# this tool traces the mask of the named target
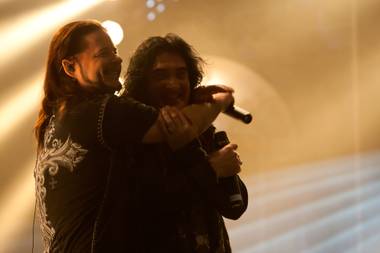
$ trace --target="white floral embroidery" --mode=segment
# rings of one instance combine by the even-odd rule
[[[64,143],[58,139],[53,139],[53,135],[55,131],[54,116],[52,116],[45,132],[43,149],[39,153],[35,170],[36,192],[37,201],[41,225],[42,234],[45,248],[44,253],[48,253],[50,250],[50,245],[55,234],[55,230],[48,218],[45,202],[47,191],[45,184],[45,178],[44,174],[47,170],[49,174],[52,178],[53,177],[58,173],[60,167],[65,168],[72,172],[79,162],[83,160],[88,151],[82,148],[80,144],[74,143],[69,135],[67,139]],[[53,178],[53,184],[58,183]],[[52,189],[54,189],[54,185],[51,185]]]

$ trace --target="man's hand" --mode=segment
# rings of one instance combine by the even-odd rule
[[[180,148],[192,140],[197,137],[197,134],[192,126],[191,122],[180,110],[175,107],[165,106],[160,110],[160,114],[159,119],[160,127],[165,136],[166,141],[173,151]]]
[[[233,89],[227,86],[223,85],[209,85],[207,86],[199,86],[193,90],[191,100],[190,102],[194,104],[199,103],[211,103],[215,102],[213,95],[217,93],[224,93],[228,92],[229,93],[233,93],[234,91]]]
[[[242,163],[237,152],[236,153],[237,145],[235,144],[228,144],[221,149],[209,155],[209,162],[211,166],[214,170],[218,178],[223,177],[227,177],[235,175],[241,171],[241,167]]]
[[[219,105],[221,111],[223,112],[227,110],[230,106],[234,104],[234,98],[231,92],[220,92],[220,93],[216,93],[212,95],[213,97],[213,103]]]

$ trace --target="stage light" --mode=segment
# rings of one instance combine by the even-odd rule
[[[20,86],[22,87],[12,92],[7,99],[6,97],[5,102],[0,104],[0,143],[3,138],[7,136],[10,131],[26,116],[38,107],[39,102],[40,103],[41,99],[43,80],[43,75],[41,70],[38,74],[25,81],[25,84]]]
[[[162,13],[165,9],[165,5],[163,3],[159,3],[161,4],[158,4],[156,8],[158,12]]]
[[[147,8],[153,8],[155,5],[155,1],[153,0],[147,0],[146,3]]]
[[[260,124],[270,124],[274,126],[270,128],[260,129],[261,133],[269,134],[272,136],[278,136],[282,138],[294,135],[294,125],[286,103],[272,84],[266,80],[258,73],[247,66],[239,62],[223,57],[212,55],[205,55],[204,58],[208,64],[202,83],[203,85],[208,84],[222,84],[230,86],[235,90],[234,96],[237,105],[260,116]],[[254,131],[248,131],[250,128],[243,125],[235,126],[235,121],[228,117],[222,115],[214,122],[217,128],[222,128],[236,138],[237,143],[247,143],[247,139],[252,138],[256,138]],[[254,125],[257,131],[261,126]],[[247,151],[242,151],[242,158]],[[276,115],[276,119],[273,118],[272,115]],[[241,135],[244,131],[247,135]],[[271,101],[270,105],[267,100]],[[250,156],[248,153],[245,155]]]
[[[105,20],[107,21],[102,22],[102,26],[107,30],[107,32],[111,38],[111,39],[115,46],[119,45],[122,40],[123,40],[124,34],[122,27],[117,22],[109,20]]]
[[[154,21],[158,16],[159,14],[163,13],[166,9],[166,5],[165,5],[163,0],[147,0],[146,2],[146,6],[148,9],[147,19],[150,21]]]
[[[56,29],[66,20],[76,16],[84,11],[89,9],[104,1],[101,0],[85,0],[79,1],[71,0],[69,1],[65,1],[35,10],[21,16],[13,18],[1,23],[0,30],[0,56],[1,54],[0,68],[8,62],[9,60],[22,54],[43,36]]]
[[[155,20],[156,16],[157,15],[153,12],[149,12],[147,15],[147,19],[150,21],[151,21]]]

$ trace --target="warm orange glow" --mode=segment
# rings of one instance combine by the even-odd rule
[[[0,209],[0,222],[1,226],[0,233],[0,252],[8,252],[8,247],[14,244],[14,235],[26,226],[28,226],[28,231],[31,231],[31,227],[33,219],[31,210],[33,209],[35,196],[34,189],[34,182],[33,173],[34,161],[26,162],[26,166],[20,169],[19,176],[15,178],[9,183],[9,187],[5,189],[2,189],[3,197],[0,201],[1,204]]]
[[[13,18],[1,23],[0,30],[0,56],[1,54],[0,68],[10,59],[21,55],[41,37],[48,34],[57,28],[63,22],[102,2],[102,0],[83,0],[81,1],[69,0],[67,1],[63,1],[59,3],[55,3],[37,10],[33,10],[25,14]]]
[[[41,72],[36,75],[25,81],[25,84],[21,86],[23,88],[18,89],[11,93],[10,97],[8,98],[0,104],[0,143],[21,120],[27,116],[32,112],[37,110],[41,100],[43,79],[43,74]]]

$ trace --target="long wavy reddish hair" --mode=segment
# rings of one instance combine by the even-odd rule
[[[42,144],[45,130],[50,116],[56,113],[64,113],[68,100],[78,95],[81,89],[79,84],[65,73],[62,66],[62,59],[69,59],[78,53],[82,52],[86,47],[84,37],[90,33],[97,31],[104,31],[104,29],[98,21],[92,20],[82,20],[69,23],[59,29],[54,35],[49,47],[44,84],[44,95],[38,117],[35,124],[34,130],[39,148]]]

